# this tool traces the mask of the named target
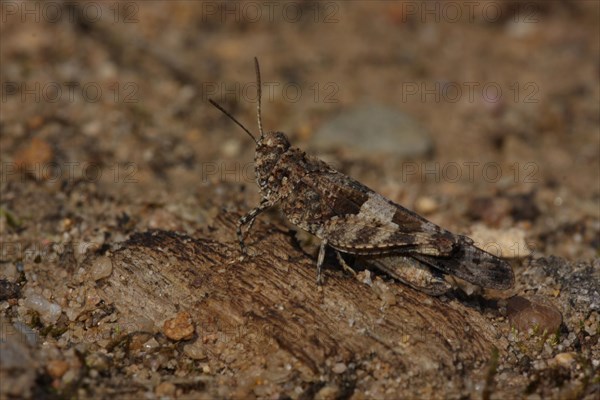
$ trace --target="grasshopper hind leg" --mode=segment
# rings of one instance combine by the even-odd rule
[[[319,253],[317,261],[317,284],[323,284],[322,273],[322,266],[325,258],[326,248],[328,244],[327,240],[323,240],[320,246]],[[356,276],[356,271],[347,264],[340,252],[334,249],[338,261],[345,271],[350,272],[354,276]]]
[[[378,257],[360,258],[364,264],[373,266],[394,278],[420,291],[433,296],[439,296],[449,291],[452,287],[450,283],[446,282],[442,273],[431,268],[424,263],[409,257],[398,255],[387,255]]]
[[[354,276],[358,275],[357,274],[357,272],[351,267],[347,264],[342,255],[339,251],[336,250],[336,256],[338,260],[338,261],[345,271],[349,272],[350,273]]]

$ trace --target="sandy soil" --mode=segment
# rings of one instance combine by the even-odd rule
[[[600,394],[600,6],[594,1],[366,2],[138,2],[3,2],[1,7],[0,238],[0,393],[3,398],[451,398],[598,398]],[[289,226],[278,212],[267,212],[256,225],[254,266],[229,264],[236,257],[235,220],[260,201],[252,166],[254,147],[248,136],[206,101],[213,97],[256,132],[254,58],[260,59],[263,81],[263,126],[286,132],[295,145],[317,155],[391,199],[455,232],[467,234],[510,260],[517,280],[509,291],[483,291],[458,281],[456,292],[433,300],[373,271],[361,271],[357,278],[341,270],[333,257],[327,261],[325,289],[314,286],[315,239]],[[415,121],[429,150],[410,149],[401,131],[391,138],[390,151],[360,152],[378,141],[378,132],[352,139],[340,131],[338,146],[325,146],[318,133],[336,118],[366,105],[392,110]],[[227,336],[210,320],[225,310],[245,334]],[[248,318],[263,321],[260,330]],[[423,340],[413,341],[418,328]]]

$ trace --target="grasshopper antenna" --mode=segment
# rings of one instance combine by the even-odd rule
[[[258,142],[252,133],[243,125],[230,113],[217,103],[211,99],[208,99],[210,103],[222,112],[227,116],[234,122],[239,126],[252,138],[254,142],[258,145]]]
[[[263,137],[264,134],[262,126],[261,109],[261,96],[262,98],[261,80],[259,64],[257,57],[254,57],[256,75],[257,87],[257,94],[258,98],[257,107],[257,116],[258,126],[261,137]]]

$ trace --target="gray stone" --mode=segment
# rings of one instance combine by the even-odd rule
[[[323,124],[313,136],[313,145],[319,149],[330,150],[345,147],[358,154],[387,154],[403,158],[407,158],[423,156],[432,150],[433,144],[429,132],[409,115],[382,105],[374,104],[364,104],[344,111]]]
[[[31,392],[35,382],[35,376],[36,364],[33,360],[29,338],[25,337],[21,331],[17,329],[6,319],[0,317],[0,398],[12,397],[27,398],[31,397]]]

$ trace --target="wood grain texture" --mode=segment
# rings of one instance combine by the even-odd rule
[[[377,371],[369,370],[375,363],[386,370],[387,377],[397,378],[398,388],[413,394],[433,394],[436,387],[447,387],[450,380],[459,389],[464,385],[463,372],[482,373],[494,347],[504,347],[501,339],[497,339],[492,323],[473,308],[458,301],[431,297],[398,283],[380,281],[370,286],[341,271],[327,270],[325,285],[320,289],[315,282],[315,261],[299,248],[289,233],[258,222],[249,243],[255,254],[243,262],[232,262],[239,254],[237,244],[165,231],[155,231],[135,234],[112,254],[113,272],[103,285],[105,300],[114,304],[125,318],[145,318],[151,320],[157,330],[178,311],[189,311],[196,327],[196,339],[200,341],[209,361],[235,372],[236,379],[243,381],[256,365],[289,365],[292,369],[285,379],[303,385],[309,382],[318,388],[333,380],[351,392],[358,386],[377,383]],[[233,233],[234,218],[221,218],[215,231]],[[332,371],[333,366],[342,362],[348,368],[342,373]],[[368,372],[357,373],[360,368]]]

